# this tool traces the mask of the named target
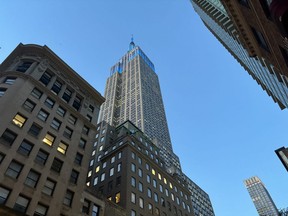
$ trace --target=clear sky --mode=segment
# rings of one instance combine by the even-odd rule
[[[288,174],[273,151],[279,147],[288,146],[287,135],[287,110],[282,111],[273,101],[211,34],[204,26],[188,0],[44,0],[9,0],[0,2],[0,63],[21,42],[25,44],[32,43],[49,46],[54,52],[83,77],[103,95],[106,81],[110,68],[128,50],[131,34],[135,35],[134,40],[149,57],[154,64],[160,81],[173,147],[181,162],[183,171],[210,195],[216,216],[257,216],[256,210],[243,183],[244,179],[257,175],[265,184],[278,208],[288,207],[287,195]]]

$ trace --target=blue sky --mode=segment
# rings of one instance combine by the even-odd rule
[[[279,208],[287,207],[288,175],[273,150],[287,145],[287,110],[281,111],[261,88],[221,45],[204,26],[188,0],[70,0],[57,1],[53,0],[10,0],[1,3],[0,12],[1,16],[0,61],[2,62],[13,49],[21,42],[25,44],[32,43],[49,46],[53,51],[83,77],[103,95],[106,81],[111,66],[128,50],[131,34],[133,34],[135,43],[141,47],[154,64],[159,77],[174,151],[179,155],[183,171],[209,194],[217,216],[256,216],[257,212],[243,184],[243,180],[255,175],[261,178]]]

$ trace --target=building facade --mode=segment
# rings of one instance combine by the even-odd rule
[[[53,215],[69,216],[84,215],[103,216],[105,202],[91,194],[86,186],[87,168],[89,164],[89,157],[96,132],[96,128],[99,111],[104,98],[46,46],[30,45],[19,44],[16,48],[4,61],[0,67],[0,114],[1,118],[0,133],[0,215]]]
[[[117,127],[111,126],[105,122],[99,123],[96,136],[91,155],[87,179],[87,183],[97,195],[114,203],[126,210],[127,216],[142,216],[155,215],[170,216],[175,215],[190,216],[194,216],[191,199],[191,195],[186,182],[177,175],[172,175],[166,172],[165,164],[160,155],[160,149],[139,129],[129,121],[127,121]]]
[[[276,154],[285,168],[288,173],[288,148],[282,147],[276,150],[275,151]]]
[[[180,160],[173,152],[162,98],[159,81],[153,64],[150,60],[140,48],[139,46],[136,46],[132,40],[129,47],[129,51],[111,68],[110,75],[106,82],[105,95],[106,100],[101,108],[100,121],[104,121],[113,126],[117,126],[129,119],[132,122],[150,138],[160,149],[160,153],[164,159],[167,166],[174,166],[181,171]]]
[[[279,216],[279,213],[270,195],[261,180],[257,177],[252,177],[244,181],[244,183],[254,204],[259,215],[260,216],[268,215],[271,216]]]
[[[257,1],[245,0],[234,1],[230,0],[190,0],[196,12],[200,17],[205,25],[208,29],[244,68],[279,106],[282,110],[288,106],[288,70],[287,39],[283,35],[277,26],[275,21],[271,15],[269,7],[272,1],[264,0]]]

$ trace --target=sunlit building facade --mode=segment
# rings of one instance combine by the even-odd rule
[[[270,195],[262,182],[259,178],[254,176],[244,181],[244,183],[254,204],[259,215],[260,216],[279,216],[279,213]]]

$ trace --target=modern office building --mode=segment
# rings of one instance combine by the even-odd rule
[[[104,100],[102,96],[54,53],[47,46],[29,45],[19,44],[16,48],[4,61],[0,67],[0,171],[0,215],[48,215],[74,216],[83,215],[104,216],[105,201],[101,200],[93,195],[86,186],[86,179],[92,145],[95,137],[97,121],[100,107]]]
[[[259,215],[260,216],[265,216],[263,215],[272,216],[279,216],[279,213],[272,199],[264,185],[261,180],[257,177],[252,177],[244,181],[244,183],[254,204]]]
[[[286,170],[287,172],[288,170],[288,148],[282,147],[276,150],[275,151],[275,152],[282,163]]]
[[[132,122],[150,138],[160,149],[160,153],[163,157],[167,166],[174,166],[178,169],[181,170],[179,159],[173,152],[162,98],[159,81],[153,64],[150,60],[140,48],[139,46],[135,46],[133,39],[129,46],[128,52],[111,68],[110,75],[106,83],[105,94],[104,96],[106,100],[101,108],[100,121],[105,121],[112,126],[117,126],[129,119]]]
[[[213,209],[208,195],[182,172],[178,156],[173,151],[163,104],[159,81],[153,64],[140,47],[135,45],[132,39],[127,53],[111,68],[110,75],[106,83],[105,96],[106,100],[101,108],[100,116],[101,124],[108,125],[115,128],[128,120],[136,126],[138,130],[143,132],[151,144],[157,148],[159,153],[156,160],[163,161],[157,169],[161,169],[162,177],[164,168],[169,176],[177,176],[181,181],[185,182],[185,186],[194,197],[190,196],[190,200],[193,204],[192,207],[195,212],[195,216],[214,216]],[[94,161],[99,156],[96,153]],[[173,212],[165,212],[169,215]],[[101,139],[105,140],[106,138],[102,136]],[[91,178],[96,178],[94,174]],[[90,178],[88,182],[93,182]],[[91,170],[91,175],[93,174],[93,170]],[[104,145],[101,149],[103,152]],[[129,166],[129,161],[126,162]]]
[[[142,216],[155,215],[170,216],[175,215],[190,216],[194,216],[191,199],[191,194],[185,181],[177,175],[172,175],[167,172],[165,167],[165,163],[160,155],[160,149],[139,129],[129,121],[127,121],[117,127],[111,126],[105,122],[99,123],[96,136],[91,155],[87,183],[92,189],[97,196],[110,200],[125,209],[127,216]]]
[[[283,17],[283,22],[279,22],[279,15],[287,11],[288,6],[287,1],[273,0],[258,0],[260,1],[244,0],[235,1],[229,0],[190,0],[196,12],[200,17],[204,24],[208,29],[256,81],[279,106],[282,110],[288,106],[288,68],[287,33],[285,33],[285,17]],[[284,5],[276,4],[277,1]],[[271,13],[269,8],[271,5]]]

